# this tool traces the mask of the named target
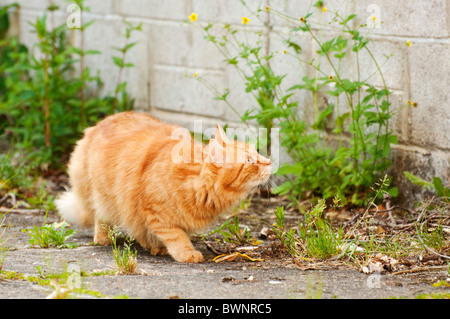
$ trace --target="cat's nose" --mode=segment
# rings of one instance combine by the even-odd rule
[[[262,156],[259,156],[259,162],[262,164],[269,165],[271,164],[271,160]]]

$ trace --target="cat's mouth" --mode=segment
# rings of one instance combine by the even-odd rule
[[[261,186],[267,183],[268,182],[271,175],[272,169],[271,165],[265,165],[261,170],[261,171],[258,177],[259,178],[252,182],[252,188],[255,187]]]
[[[272,172],[272,166],[270,165],[265,165],[262,169],[261,173],[260,175],[262,180],[265,180],[265,183],[268,180]]]

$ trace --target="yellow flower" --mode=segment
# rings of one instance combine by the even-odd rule
[[[333,78],[333,75],[330,75],[329,78],[329,80],[333,80],[334,76]]]
[[[242,17],[242,23],[246,25],[250,22],[250,19],[246,17]]]
[[[195,13],[191,13],[191,16],[190,14],[189,18],[191,22],[197,21],[198,17],[199,16]]]
[[[374,16],[371,17],[372,19],[374,23],[376,21],[376,17]]]
[[[407,104],[410,105],[411,105],[411,100],[407,100]]]
[[[301,22],[305,22],[305,18],[303,17],[301,17],[300,20]]]
[[[406,43],[407,47],[411,47],[412,44],[411,43],[409,40],[406,40]]]
[[[198,72],[196,72],[196,74],[195,72],[193,76],[196,77],[198,76]]]
[[[287,54],[287,50],[283,50],[283,54]]]
[[[327,10],[327,8],[325,5],[322,9],[322,10],[324,14]]]
[[[339,195],[336,194],[333,200],[334,207],[335,206],[341,207],[340,203],[341,199],[340,199]]]
[[[415,108],[418,106],[418,103],[416,102],[412,102],[411,105],[414,109]]]
[[[268,6],[266,6],[265,9],[266,12],[269,12],[270,11],[270,7]]]

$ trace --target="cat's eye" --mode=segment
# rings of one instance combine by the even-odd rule
[[[246,163],[247,162],[249,164],[253,164],[254,162],[252,158],[251,157],[247,157]]]

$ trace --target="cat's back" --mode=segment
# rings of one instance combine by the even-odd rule
[[[170,137],[174,129],[178,128],[177,126],[165,123],[147,114],[130,111],[128,112],[124,112],[109,116],[97,124],[90,133],[109,139],[126,135],[135,135],[140,133],[138,132],[152,133],[155,135],[162,137]]]
[[[178,141],[172,140],[171,136],[173,131],[179,127],[175,125],[165,123],[147,114],[129,111],[116,114],[107,117],[94,126],[86,129],[84,133],[84,137],[77,143],[77,147],[72,157],[70,166],[75,167],[82,163],[85,170],[89,177],[93,178],[98,175],[107,176],[120,176],[119,172],[137,173],[142,167],[148,167],[150,163],[163,160],[166,162],[171,159],[164,154],[170,154],[170,147]]]

